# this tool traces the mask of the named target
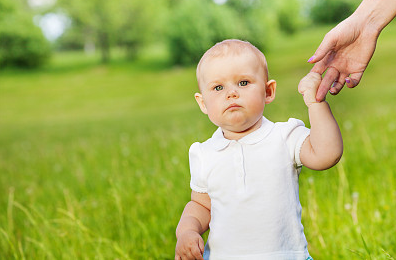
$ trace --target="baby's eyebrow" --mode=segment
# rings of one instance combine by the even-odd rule
[[[245,77],[252,77],[255,75],[251,73],[241,73],[239,74],[238,75],[238,76]]]
[[[222,85],[223,84],[221,80],[216,80],[218,79],[210,81],[206,84],[205,85],[209,86],[218,85]]]

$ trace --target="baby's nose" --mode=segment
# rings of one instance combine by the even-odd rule
[[[227,99],[234,98],[239,98],[239,93],[234,89],[232,89],[228,92]]]

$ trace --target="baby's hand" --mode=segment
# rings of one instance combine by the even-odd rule
[[[178,238],[176,246],[175,255],[175,260],[182,260],[189,259],[196,260],[194,259],[203,260],[204,244],[204,242],[202,238],[199,233],[192,231],[186,231]]]
[[[316,99],[316,95],[317,91],[322,79],[321,75],[319,74],[320,73],[310,72],[301,80],[298,86],[298,90],[303,96],[303,97],[305,104],[309,107],[311,104],[319,102]],[[321,100],[322,101],[325,99]]]

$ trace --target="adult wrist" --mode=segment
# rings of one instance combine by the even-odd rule
[[[396,13],[396,3],[390,3],[395,0],[391,0],[391,2],[384,0],[363,0],[362,2],[355,11],[355,12],[349,17],[362,26],[362,30],[366,30],[370,33],[379,35],[380,33],[389,23],[395,17]]]

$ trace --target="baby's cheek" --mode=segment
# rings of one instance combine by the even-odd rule
[[[256,111],[258,113],[262,113],[262,112],[264,109],[265,103],[265,99],[259,98],[256,96],[255,98],[251,100],[252,101],[248,103],[252,111]]]

